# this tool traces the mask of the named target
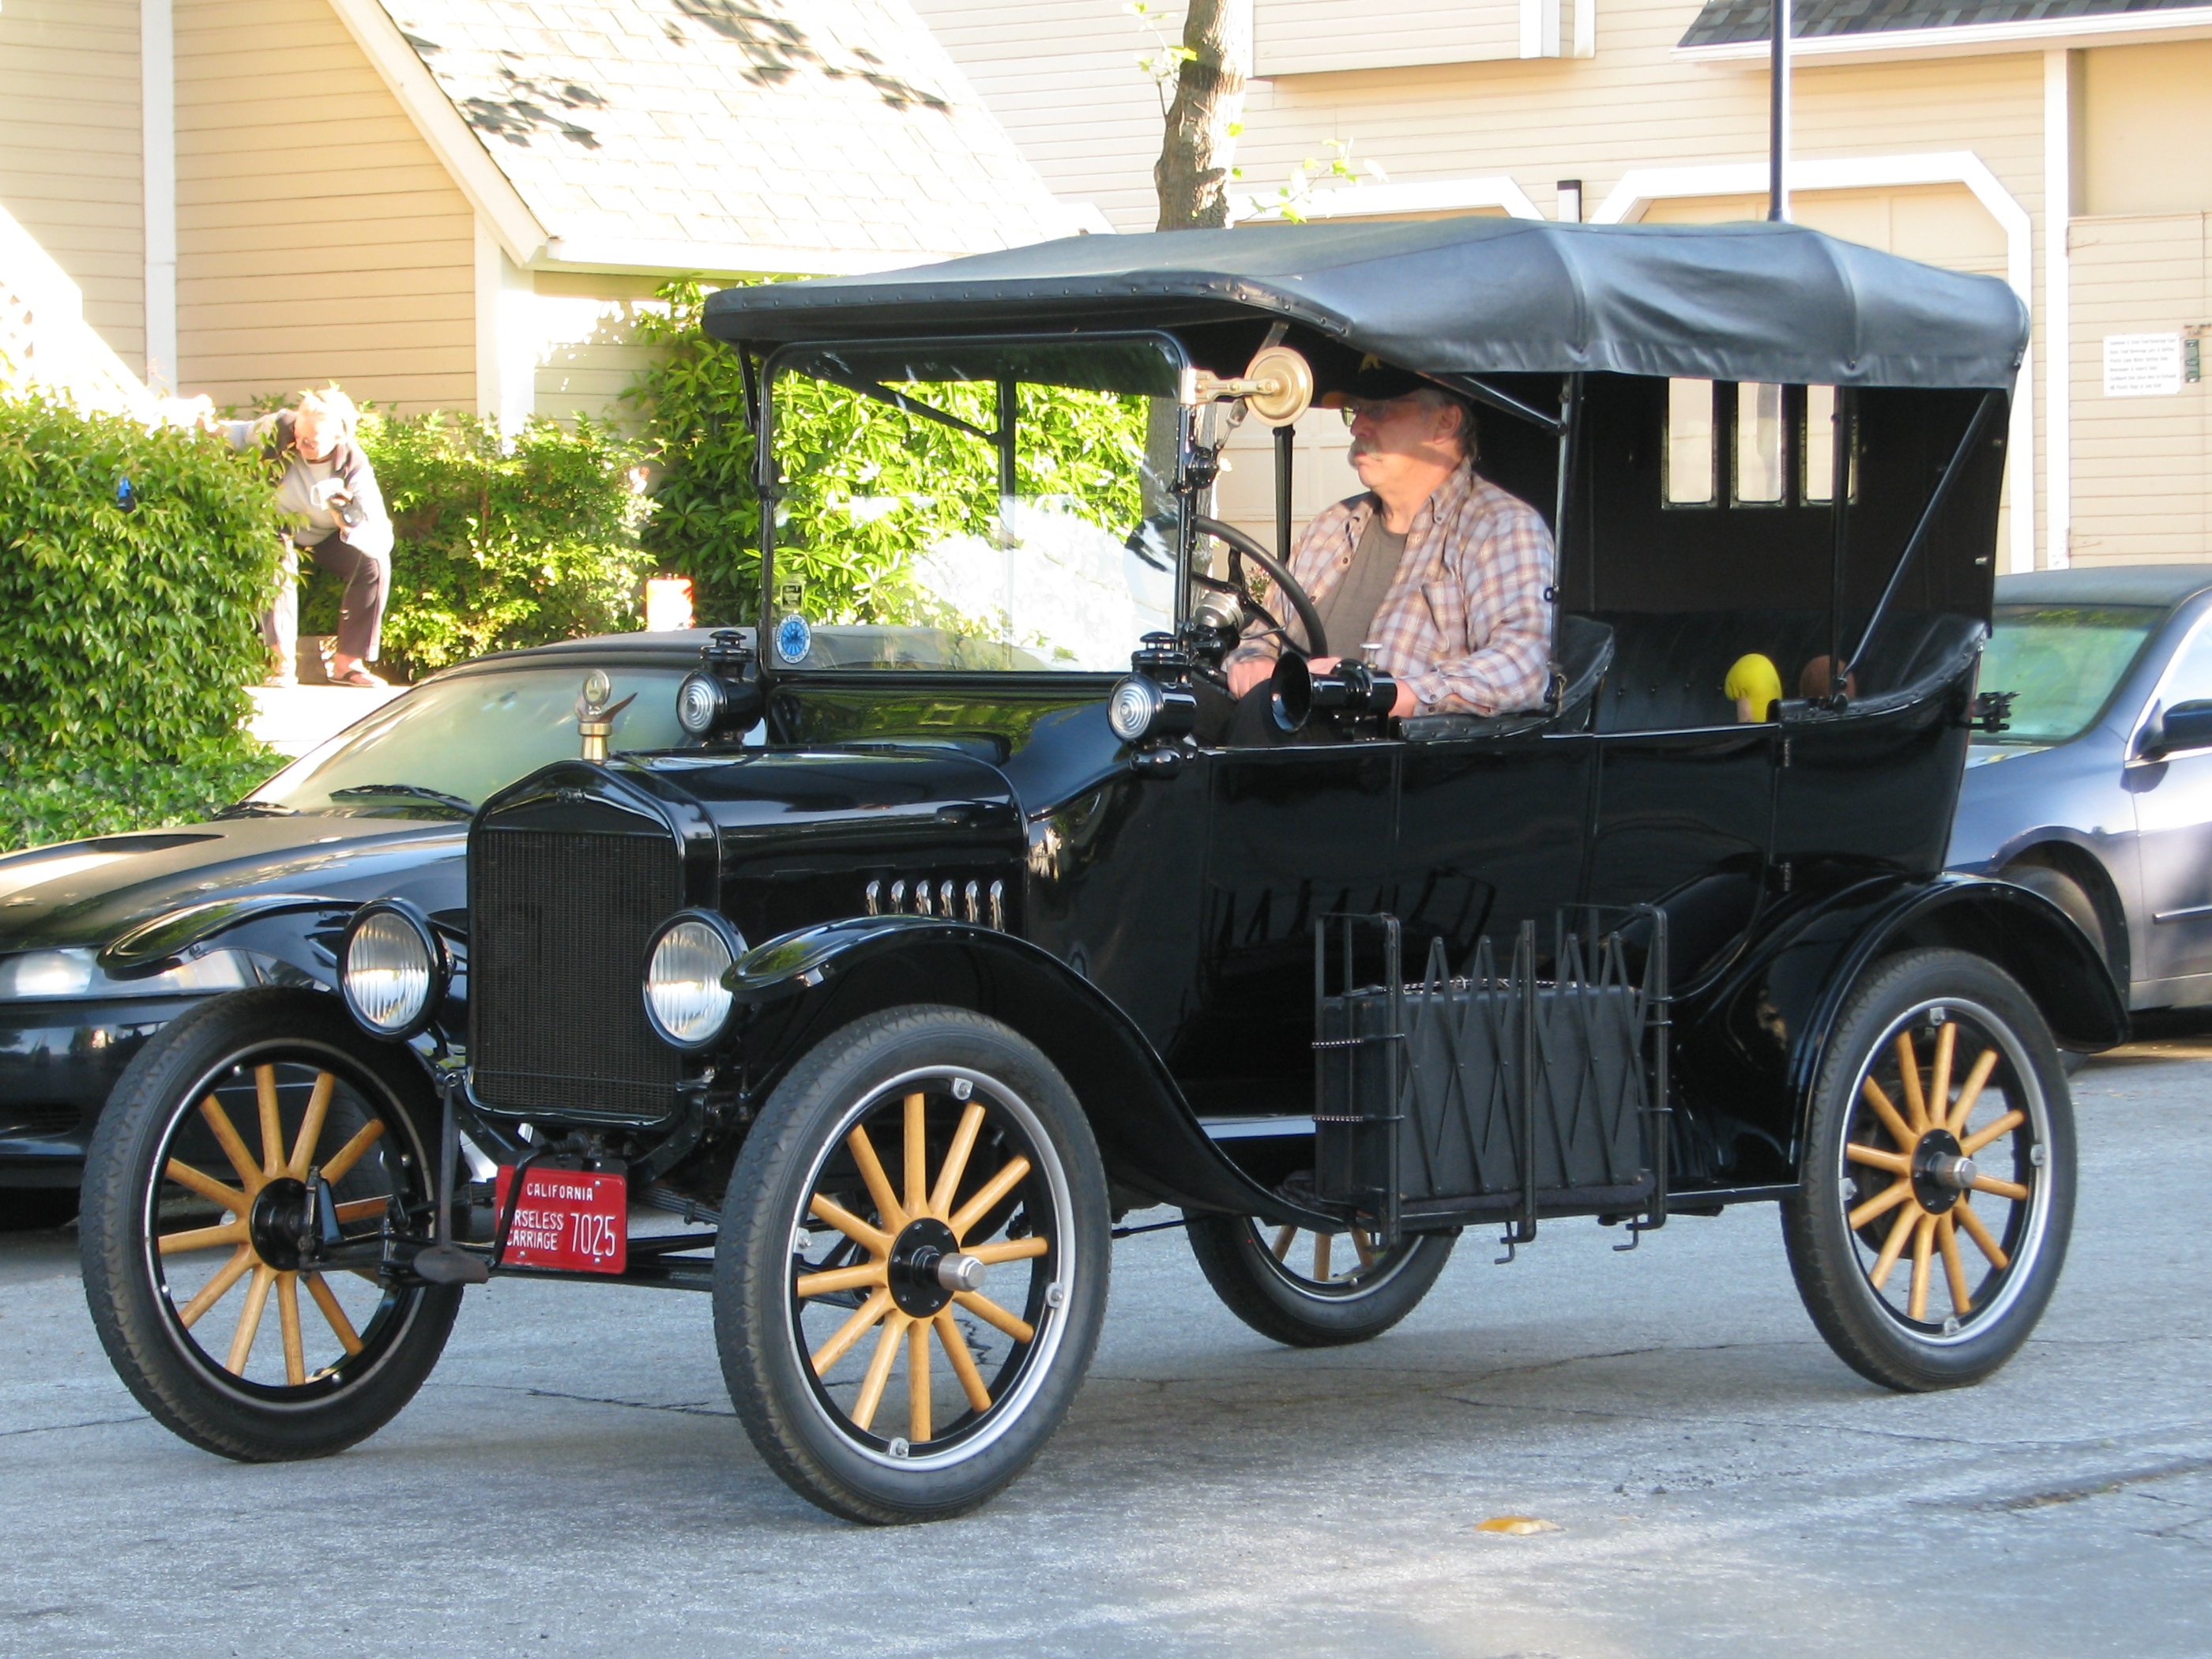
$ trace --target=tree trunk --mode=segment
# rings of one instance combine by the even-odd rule
[[[1253,0],[1190,0],[1182,41],[1188,56],[1179,64],[1173,98],[1167,113],[1161,154],[1155,168],[1159,230],[1224,227],[1228,223],[1229,186],[1235,141],[1231,130],[1240,118],[1251,53]]]

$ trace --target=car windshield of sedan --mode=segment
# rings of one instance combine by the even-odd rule
[[[250,796],[247,801],[295,811],[421,816],[461,815],[498,790],[552,762],[580,755],[580,741],[574,711],[586,674],[595,666],[607,671],[616,702],[635,693],[636,700],[619,715],[611,744],[617,750],[672,749],[685,740],[676,720],[676,690],[684,671],[676,668],[630,669],[609,661],[579,661],[465,673],[430,682],[392,702],[287,767]]]
[[[1144,633],[1174,625],[1175,548],[1132,532],[1165,495],[1157,482],[1173,465],[1178,367],[1156,341],[1128,338],[1039,344],[994,342],[806,349],[775,365],[771,411],[781,489],[772,527],[774,581],[766,635],[779,663],[791,667],[1122,672]]]
[[[2001,605],[1996,607],[1979,682],[1984,690],[2016,691],[2008,729],[1995,741],[2016,744],[2053,744],[2067,741],[2084,732],[2098,715],[2165,611],[2154,606]]]

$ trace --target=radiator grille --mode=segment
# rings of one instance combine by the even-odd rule
[[[524,1115],[659,1118],[675,1109],[682,1058],[653,1034],[643,1012],[640,976],[651,931],[683,903],[678,848],[665,833],[593,833],[486,824],[478,830],[472,875],[470,1009],[471,1068],[477,1097],[486,1106]]]

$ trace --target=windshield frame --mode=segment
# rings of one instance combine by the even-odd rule
[[[1191,601],[1192,512],[1188,480],[1194,443],[1193,363],[1180,338],[1161,328],[1103,331],[992,332],[799,340],[784,343],[762,360],[758,375],[758,410],[753,479],[758,507],[761,586],[757,599],[763,647],[757,656],[764,692],[782,681],[879,685],[895,682],[879,669],[851,666],[806,668],[777,661],[765,645],[775,595],[775,508],[784,486],[776,453],[775,385],[794,359],[841,351],[872,354],[908,349],[919,352],[978,348],[1063,348],[1082,344],[1141,343],[1160,350],[1176,377],[1178,416],[1175,474],[1169,491],[1175,523],[1176,567],[1170,625],[1179,630],[1187,621]],[[933,668],[902,671],[894,678],[896,684],[916,687],[934,684],[987,682],[1012,690],[1112,683],[1127,671]],[[1007,458],[1000,452],[1002,478]],[[932,410],[925,418],[941,418]]]

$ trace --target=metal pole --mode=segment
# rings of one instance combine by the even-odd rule
[[[1790,131],[1790,112],[1791,0],[1771,0],[1772,12],[1771,63],[1770,154],[1770,204],[1767,216],[1771,222],[1785,222],[1790,219],[1786,165]]]

